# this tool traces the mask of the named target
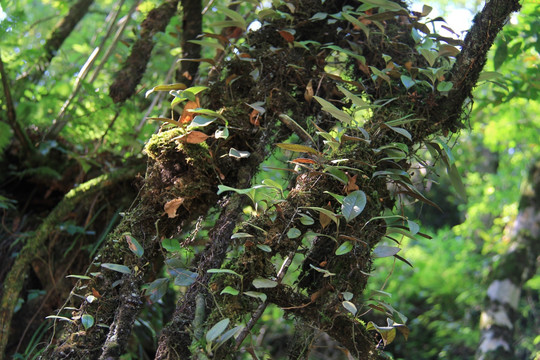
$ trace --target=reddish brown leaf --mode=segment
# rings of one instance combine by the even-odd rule
[[[230,39],[232,38],[236,39],[240,37],[243,33],[243,29],[239,27],[226,27],[228,28],[224,28],[224,33],[226,37],[226,38]]]
[[[260,114],[258,110],[253,109],[251,113],[250,114],[250,123],[255,126],[260,126],[260,122],[259,120]]]
[[[348,182],[344,189],[346,194],[348,194],[359,189],[358,185],[356,185],[357,177],[358,176],[357,174],[351,177],[347,172]]]
[[[175,139],[185,143],[196,144],[204,142],[209,136],[206,134],[202,132],[198,131],[192,131],[190,132],[177,138],[173,138]]]
[[[289,32],[284,30],[279,30],[281,31],[278,31],[281,36],[289,43],[293,43],[294,41],[294,36],[293,34]]]
[[[184,107],[181,117],[179,121],[181,124],[185,124],[190,123],[193,119],[195,115],[194,113],[187,111],[190,110],[195,109],[200,107],[200,102],[198,97],[197,96],[196,101],[188,101]]]
[[[101,298],[101,294],[94,288],[92,288],[92,292],[93,296],[97,298]]]
[[[318,163],[314,160],[306,158],[298,158],[290,161],[293,163],[297,163],[312,164],[316,164]]]

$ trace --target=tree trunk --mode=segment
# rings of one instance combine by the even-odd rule
[[[540,256],[540,162],[537,162],[530,170],[528,178],[522,186],[522,193],[519,205],[519,211],[510,231],[511,244],[508,252],[501,257],[490,277],[491,281],[487,293],[484,309],[481,316],[480,327],[482,334],[476,358],[480,360],[511,359],[516,358],[513,345],[514,341],[515,328],[520,315],[518,306],[523,285],[536,274],[538,257]]]
[[[259,319],[267,303],[273,303],[295,318],[329,334],[344,346],[351,355],[360,359],[375,359],[396,332],[409,333],[395,312],[388,310],[390,327],[365,326],[355,315],[376,256],[382,256],[384,249],[376,247],[386,235],[417,233],[404,216],[397,222],[386,222],[380,217],[395,206],[395,196],[409,196],[430,203],[413,189],[409,172],[416,150],[434,136],[463,129],[462,107],[478,78],[496,34],[520,4],[513,0],[495,0],[486,4],[466,38],[462,50],[447,75],[453,87],[444,91],[419,86],[414,94],[398,79],[410,60],[414,68],[427,69],[435,64],[427,53],[419,51],[411,34],[412,26],[426,28],[395,3],[387,4],[395,13],[382,10],[363,19],[371,28],[344,10],[343,18],[328,23],[317,14],[337,14],[351,1],[312,1],[284,5],[257,31],[247,34],[246,41],[214,68],[215,80],[200,97],[201,106],[217,118],[204,129],[205,143],[189,138],[193,133],[181,127],[156,134],[145,148],[151,160],[138,203],[128,212],[94,262],[96,276],[72,290],[74,295],[94,288],[100,300],[83,298],[62,337],[46,353],[46,358],[117,358],[125,352],[133,322],[144,303],[140,286],[154,279],[163,264],[162,239],[177,237],[213,207],[222,211],[209,234],[210,242],[189,267],[196,278],[179,300],[173,315],[160,337],[155,359],[178,359],[198,357],[231,358],[240,350],[243,338],[223,343],[207,333],[219,320],[242,324],[247,315],[252,317],[239,333],[246,335]],[[264,185],[277,189],[276,198],[267,200],[268,208],[243,224],[238,224],[244,199],[233,192],[245,193],[261,163],[276,146],[296,154],[295,162],[304,170],[295,172],[288,193],[277,186]],[[145,49],[132,49],[132,56],[111,88],[111,97],[119,103],[131,95],[144,70],[153,45],[149,29],[140,34],[145,40]],[[177,4],[170,0],[146,20],[142,27],[156,21],[163,30]],[[353,104],[371,109],[363,127],[343,109]],[[297,283],[285,283],[284,278],[295,256],[301,259]],[[304,144],[282,144],[293,132]],[[327,65],[340,68],[343,78],[327,72]],[[102,326],[89,326],[80,319],[94,317]],[[397,78],[388,66],[389,55],[399,69]],[[348,57],[335,57],[337,65],[328,59],[335,50]],[[221,293],[227,286],[239,291],[235,296]],[[447,56],[439,54],[440,64],[451,64]],[[369,330],[376,329],[382,336],[379,342]],[[226,139],[216,135],[225,129],[230,133]],[[390,256],[395,255],[396,247],[390,247]],[[233,195],[217,196],[231,190]],[[273,265],[280,260],[279,272]]]

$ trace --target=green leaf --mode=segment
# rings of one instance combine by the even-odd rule
[[[218,338],[217,343],[223,343],[230,339],[232,337],[242,329],[243,329],[243,326],[237,326],[229,330],[222,335]]]
[[[349,91],[345,88],[339,85],[337,85],[338,89],[350,100],[352,101],[352,103],[360,108],[367,108],[372,107],[371,105],[366,102],[361,98],[359,96],[355,95]]]
[[[310,267],[316,271],[321,273],[324,274],[323,277],[327,277],[337,275],[334,273],[332,273],[325,269],[320,268],[315,266],[311,264],[310,263]]]
[[[277,282],[272,280],[261,278],[257,278],[253,280],[252,284],[253,284],[255,288],[273,288],[277,286],[278,284]]]
[[[365,34],[368,39],[369,39],[370,31],[368,27],[364,24],[354,17],[350,15],[346,12],[341,12],[342,16],[351,23],[361,29]]]
[[[159,85],[154,87],[146,92],[145,97],[147,97],[152,93],[158,91],[165,91],[178,90],[182,90],[186,89],[186,85],[182,83],[176,83],[174,84],[169,84]]]
[[[335,255],[339,256],[342,255],[349,253],[353,248],[353,244],[351,242],[347,241],[343,243],[342,243],[335,252]]]
[[[160,300],[165,294],[168,288],[169,279],[165,278],[158,278],[151,283],[144,286],[145,292],[145,293],[149,295],[151,301],[156,302]]]
[[[263,293],[252,291],[247,291],[242,294],[259,299],[263,302],[265,302],[267,298],[267,295]]]
[[[192,121],[187,128],[188,131],[198,127],[204,127],[209,125],[215,121],[216,120],[215,116],[214,118],[210,118],[199,115],[197,115]]]
[[[251,155],[250,152],[246,151],[241,151],[231,147],[228,156],[240,159],[243,158],[247,158]]]
[[[313,225],[315,221],[314,220],[314,219],[309,216],[305,215],[302,215],[300,219],[301,224],[308,226]]]
[[[225,318],[217,323],[207,332],[206,337],[207,342],[211,342],[214,340],[224,332],[227,328],[230,322],[230,318]]]
[[[349,222],[361,214],[364,209],[367,202],[366,196],[364,192],[360,190],[356,190],[351,193],[344,198],[341,209],[344,216],[347,222]]]
[[[176,239],[163,239],[162,241],[162,245],[164,249],[170,252],[179,252],[181,249],[181,247],[178,240]]]
[[[383,8],[388,10],[397,11],[407,11],[404,9],[396,3],[392,1],[388,0],[364,0],[362,1],[364,4],[368,4],[377,7]]]
[[[291,151],[295,152],[308,153],[319,155],[318,151],[310,147],[298,144],[279,143],[275,145],[282,149]]]
[[[102,263],[100,266],[110,270],[115,271],[126,274],[131,274],[132,271],[131,270],[129,267],[122,265],[110,263]]]
[[[246,30],[247,26],[246,25],[246,21],[241,14],[240,14],[225,6],[218,6],[219,11],[227,16],[232,19],[232,20],[241,24],[242,29]]]
[[[125,238],[129,248],[136,256],[140,258],[144,254],[144,250],[140,243],[132,236],[128,233],[124,233],[126,234],[123,234]]]
[[[346,301],[350,301],[353,298],[354,294],[350,292],[342,292],[341,294]]]
[[[342,304],[344,308],[348,311],[354,316],[355,316],[357,312],[357,308],[356,307],[352,302],[348,301],[343,301]]]
[[[309,19],[312,20],[323,20],[327,18],[328,14],[323,12],[317,12]]]
[[[239,232],[234,234],[231,236],[231,239],[242,238],[253,238],[254,236],[248,233],[243,232]]]
[[[189,286],[195,282],[197,277],[197,273],[192,272],[186,269],[183,269],[178,268],[174,269],[173,273],[177,274],[174,280],[174,284],[180,286]]]
[[[494,70],[498,70],[504,62],[508,56],[508,46],[507,41],[502,41],[498,42],[498,45],[495,52],[493,60],[494,66]]]
[[[271,250],[270,246],[262,244],[258,244],[257,247],[258,248],[265,252],[269,252],[268,253],[272,251],[272,248]]]
[[[295,228],[290,228],[287,233],[287,237],[290,239],[298,238],[301,234],[301,231],[299,229]]]
[[[340,110],[332,104],[326,100],[317,96],[312,97],[317,100],[322,107],[322,110],[327,112],[337,119],[348,125],[350,125],[352,121],[352,117],[341,110]]]
[[[408,91],[408,89],[409,89],[416,84],[416,81],[414,80],[410,77],[405,75],[401,75],[400,80],[401,78],[401,81]]]
[[[243,276],[234,271],[229,269],[210,269],[206,272],[211,273],[225,273],[235,275],[241,277]]]
[[[465,201],[467,201],[467,194],[466,189],[462,181],[461,177],[457,168],[455,164],[452,164],[447,170],[452,184],[459,196]]]
[[[52,315],[44,317],[47,319],[53,319],[62,321],[66,321],[74,323],[75,322],[71,319],[63,316]]]
[[[235,296],[239,294],[239,290],[235,289],[230,286],[226,286],[221,292],[220,295],[225,294],[229,294]]]
[[[453,87],[453,83],[451,82],[445,81],[441,81],[437,86],[437,90],[440,92],[445,92],[450,91]]]
[[[373,251],[373,257],[376,258],[390,257],[398,253],[401,249],[398,247],[393,247],[389,246],[379,245]]]
[[[84,314],[81,318],[81,322],[86,331],[94,325],[94,318],[92,315],[88,314]]]
[[[92,278],[88,276],[82,275],[67,275],[66,278],[75,278],[83,280],[91,280]]]
[[[403,136],[412,141],[412,137],[410,133],[406,130],[402,128],[388,125],[389,124],[385,124],[386,126],[395,132]]]
[[[420,227],[416,222],[409,220],[407,220],[407,221],[411,234],[415,235],[416,234],[419,232]]]
[[[434,64],[437,59],[438,55],[438,53],[434,51],[422,48],[422,49],[419,50],[420,52],[423,56],[428,62],[431,67],[433,67]]]
[[[223,51],[225,50],[223,46],[220,43],[208,40],[189,40],[188,42],[200,45],[204,47],[210,47],[219,50]]]

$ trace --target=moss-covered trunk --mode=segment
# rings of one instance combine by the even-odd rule
[[[215,65],[208,89],[198,97],[204,114],[217,114],[213,122],[195,134],[181,127],[160,132],[152,138],[146,148],[150,159],[145,181],[137,203],[110,237],[94,264],[92,279],[81,282],[73,293],[94,289],[99,296],[83,296],[72,321],[54,347],[49,347],[46,358],[117,358],[125,351],[133,323],[144,303],[140,286],[153,280],[163,263],[162,239],[179,236],[212,207],[222,211],[209,234],[210,242],[190,265],[196,278],[179,300],[173,315],[160,338],[155,359],[233,358],[269,303],[273,303],[292,316],[338,340],[355,358],[378,359],[379,349],[392,340],[390,333],[409,333],[396,312],[386,308],[391,323],[388,327],[367,326],[356,316],[374,258],[397,255],[397,246],[377,247],[384,238],[395,234],[416,235],[419,229],[401,215],[381,217],[393,210],[397,196],[408,196],[429,203],[413,186],[408,172],[419,148],[427,143],[444,158],[444,147],[435,148],[432,137],[463,129],[462,107],[477,79],[494,38],[512,11],[519,9],[517,2],[499,0],[488,3],[466,38],[461,54],[454,58],[458,49],[434,43],[428,36],[422,40],[416,29],[427,30],[419,15],[408,14],[403,3],[390,2],[376,9],[352,11],[353,1],[312,1],[296,1],[271,11],[259,30],[247,34],[244,42],[233,47],[227,38],[217,37],[227,51],[224,61]],[[238,189],[248,188],[262,161],[277,147],[295,154],[294,162],[298,167],[286,192],[274,185],[262,184],[278,190],[265,209],[240,226],[243,201]],[[219,321],[231,324],[228,334],[239,333],[236,342],[219,339],[223,332],[204,336]],[[293,259],[300,262],[294,282],[285,280]],[[294,134],[303,144],[281,143]],[[88,326],[89,316],[102,326]],[[369,330],[377,330],[382,338],[379,342]]]

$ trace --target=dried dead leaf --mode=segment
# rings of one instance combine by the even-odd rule
[[[359,189],[358,185],[356,185],[357,177],[359,175],[350,176],[347,172],[348,182],[344,189],[346,194],[348,194]]]
[[[198,144],[203,142],[210,136],[200,131],[191,131],[186,134],[179,137],[173,138],[174,140],[178,140],[181,142],[192,144]]]
[[[259,120],[260,114],[258,110],[253,109],[251,113],[250,114],[250,123],[255,126],[260,126],[260,122]]]
[[[195,115],[193,112],[188,111],[188,110],[192,110],[200,107],[200,102],[198,97],[196,97],[196,101],[188,101],[184,107],[181,117],[179,121],[180,123],[185,124],[190,123],[193,119]]]
[[[319,221],[323,230],[325,228],[331,223],[332,219],[331,218],[322,212],[319,212]],[[327,202],[329,203],[325,206],[322,208],[332,211],[331,204],[331,202]]]
[[[293,43],[294,41],[294,35],[288,31],[284,30],[279,30],[281,31],[278,31],[281,36],[289,43]]]
[[[310,104],[314,95],[313,85],[312,84],[312,80],[310,80],[307,85],[305,90],[304,95],[305,100]]]
[[[174,218],[177,216],[176,212],[179,206],[184,202],[184,198],[177,198],[167,202],[164,206],[164,210],[167,214],[169,218]]]

